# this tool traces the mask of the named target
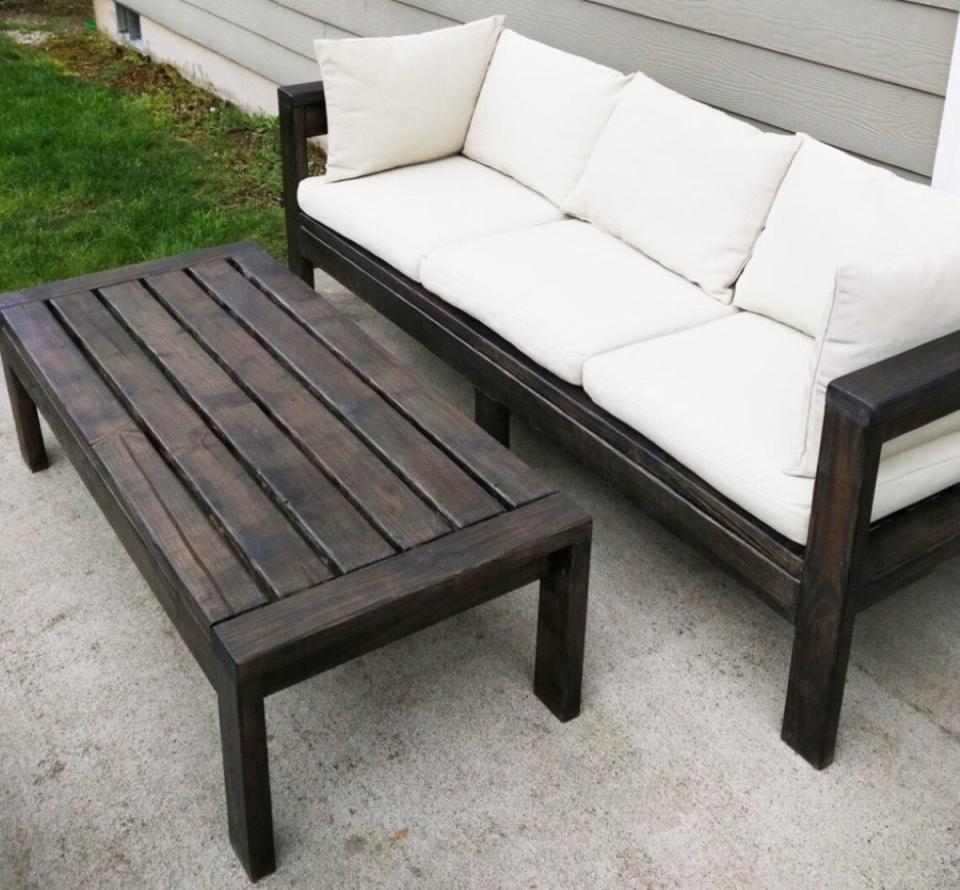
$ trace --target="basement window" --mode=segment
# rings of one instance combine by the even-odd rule
[[[122,36],[132,43],[141,41],[141,29],[140,14],[119,3],[115,3],[118,31]]]

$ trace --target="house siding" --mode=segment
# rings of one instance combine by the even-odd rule
[[[310,80],[318,76],[312,50],[313,37],[412,33],[503,12],[510,27],[531,37],[624,70],[640,70],[687,95],[773,128],[803,131],[854,153],[923,177],[931,176],[946,92],[960,0],[686,0],[550,0],[549,4],[516,0],[222,0],[124,0],[143,15],[276,83]]]

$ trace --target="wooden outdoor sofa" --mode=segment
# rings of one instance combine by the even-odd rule
[[[777,531],[713,487],[649,439],[595,403],[581,387],[562,380],[481,322],[449,303],[371,251],[300,209],[298,187],[308,176],[308,139],[327,133],[328,126],[322,82],[283,87],[279,92],[286,222],[291,270],[312,284],[315,267],[324,270],[463,374],[476,388],[476,423],[507,444],[512,412],[608,478],[643,509],[755,589],[764,601],[796,627],[781,738],[818,769],[832,762],[856,614],[960,551],[960,487],[952,486],[874,523],[870,519],[883,443],[960,409],[960,332],[944,336],[834,380],[828,390],[808,538],[805,547]]]

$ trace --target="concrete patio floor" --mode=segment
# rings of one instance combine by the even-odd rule
[[[531,694],[536,591],[517,592],[267,700],[279,872],[259,884],[265,888],[660,888],[960,887],[960,562],[953,563],[861,616],[856,633],[836,764],[818,775],[778,740],[792,629],[742,587],[649,519],[605,482],[518,422],[515,451],[594,515],[596,523],[583,714],[561,726]],[[215,698],[211,689],[57,445],[49,438],[52,468],[32,477],[21,464],[4,393],[0,423],[0,888],[242,888],[248,884],[227,840]],[[471,391],[464,381],[350,295],[333,285],[329,296],[458,406],[469,412]]]

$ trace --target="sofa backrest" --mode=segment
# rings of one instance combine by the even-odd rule
[[[500,37],[476,106],[463,151],[467,157],[505,173],[560,206],[575,187],[629,77],[617,71],[505,30]]]
[[[736,287],[735,306],[760,313],[817,337],[834,292],[837,269],[842,265],[878,262],[946,242],[960,243],[960,200],[905,179],[806,136],[773,202],[767,223]]]

